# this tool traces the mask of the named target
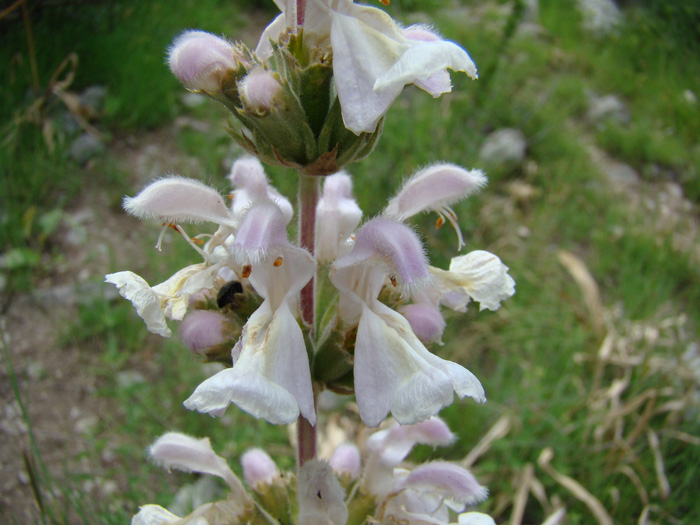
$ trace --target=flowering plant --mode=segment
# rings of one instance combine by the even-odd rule
[[[476,77],[476,68],[465,51],[424,26],[402,28],[381,10],[344,0],[277,3],[282,12],[265,30],[255,51],[200,31],[188,31],[176,39],[169,53],[170,70],[189,88],[224,103],[241,124],[230,133],[251,155],[234,161],[229,178],[233,190],[229,206],[217,190],[192,179],[170,176],[156,181],[123,202],[126,211],[142,219],[156,219],[164,224],[157,246],[170,227],[182,235],[202,259],[155,286],[128,270],[106,276],[134,306],[150,331],[166,337],[172,335],[167,320],[181,321],[179,331],[183,343],[205,360],[222,362],[225,368],[202,382],[184,402],[185,408],[220,417],[232,404],[275,425],[297,423],[298,473],[282,476],[264,451],[250,451],[241,459],[250,494],[224,461],[212,451],[208,441],[169,432],[151,447],[152,458],[165,466],[221,476],[232,492],[226,500],[208,504],[182,519],[157,506],[143,506],[131,523],[290,523],[342,525],[346,523],[450,523],[451,511],[459,512],[459,523],[492,523],[486,515],[464,512],[465,505],[481,501],[487,493],[462,466],[437,461],[408,470],[400,466],[416,442],[444,446],[455,438],[437,415],[456,396],[485,402],[485,391],[477,378],[463,366],[436,356],[426,345],[441,344],[445,324],[441,307],[464,312],[471,301],[493,311],[514,292],[514,282],[497,256],[481,250],[454,257],[448,269],[430,267],[422,240],[408,222],[417,213],[436,211],[438,227],[448,221],[457,233],[458,250],[465,244],[452,204],[480,190],[487,182],[483,173],[447,163],[430,165],[410,176],[380,214],[363,222],[362,211],[352,195],[352,177],[341,168],[368,155],[379,138],[384,114],[406,84],[412,83],[436,96],[451,90],[447,67]],[[375,432],[366,442],[363,474],[361,451],[351,443],[337,449],[328,463],[316,458],[317,395],[324,390],[354,395],[360,419],[368,427],[380,427],[391,413],[395,425]],[[298,169],[298,242],[289,241],[288,228],[296,210],[269,182],[261,161]],[[182,224],[215,223],[215,233],[189,236]]]

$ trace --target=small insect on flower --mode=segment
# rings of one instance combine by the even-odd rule
[[[238,303],[239,295],[242,295],[243,291],[243,287],[241,283],[237,281],[230,281],[222,286],[217,295],[217,305],[220,309],[229,306],[235,307]]]

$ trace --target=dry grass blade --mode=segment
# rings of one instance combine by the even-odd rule
[[[566,508],[562,507],[546,518],[542,525],[559,525],[563,520],[566,516]]]
[[[583,294],[585,303],[590,315],[592,325],[597,333],[603,332],[603,307],[598,286],[595,280],[582,260],[570,252],[561,249],[557,254],[559,261],[567,270],[581,290]]]
[[[552,467],[550,463],[554,455],[552,448],[544,448],[538,459],[538,465],[561,485],[587,506],[600,525],[613,525],[613,519],[597,498],[596,498],[578,482],[574,479],[560,473]]]
[[[635,471],[628,465],[624,465],[620,467],[619,466],[618,471],[628,477],[636,488],[638,492],[640,499],[645,506],[649,504],[649,499],[648,494],[641,480]]]
[[[651,429],[647,429],[647,436],[649,444],[654,456],[654,464],[657,475],[659,487],[662,499],[667,499],[671,491],[669,482],[665,474],[665,469],[662,455],[660,450],[660,446],[658,436]]]
[[[517,484],[517,491],[514,499],[510,522],[511,525],[519,525],[521,524],[528,498],[528,495],[534,471],[533,464],[527,463],[521,472]]]
[[[462,462],[463,467],[469,469],[474,463],[474,462],[490,448],[491,443],[507,435],[511,427],[510,419],[506,414],[497,420],[497,421],[480,441],[469,453]]]

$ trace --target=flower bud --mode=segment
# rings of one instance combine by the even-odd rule
[[[438,308],[426,303],[413,303],[405,306],[401,308],[400,312],[408,321],[414,333],[423,343],[427,343],[435,341],[441,343],[441,337],[446,325],[446,323]]]
[[[243,470],[243,475],[246,482],[250,487],[255,487],[259,485],[270,485],[280,474],[276,465],[267,453],[260,449],[251,449],[244,453],[240,460]]]
[[[332,456],[329,462],[333,470],[340,476],[348,476],[354,480],[359,476],[361,467],[361,460],[359,450],[354,444],[348,443],[344,443],[337,447]]]
[[[260,115],[268,113],[274,106],[278,95],[282,87],[274,75],[268,71],[261,69],[255,69],[246,76],[239,84],[239,93],[245,109],[255,112]]]
[[[362,212],[351,194],[352,183],[350,177],[343,172],[327,177],[323,186],[323,194],[317,205],[316,211],[317,215],[316,225],[316,257],[319,262],[329,262],[341,254],[343,244],[356,229],[362,217]]]
[[[168,59],[168,64],[173,74],[190,90],[214,93],[220,91],[222,79],[229,70],[237,69],[241,62],[240,57],[233,46],[225,40],[210,33],[199,31],[187,31],[176,38],[169,50]]]
[[[204,310],[196,310],[188,315],[182,322],[179,329],[179,335],[181,340],[192,352],[199,353],[223,343],[227,340],[225,333],[225,324],[228,318],[216,312]]]

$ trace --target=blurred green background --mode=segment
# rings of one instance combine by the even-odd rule
[[[461,439],[447,450],[417,449],[412,460],[440,457],[458,461],[483,442],[471,469],[492,494],[480,508],[502,523],[540,523],[558,508],[566,507],[565,524],[604,523],[585,501],[595,497],[615,523],[700,523],[698,488],[700,369],[698,204],[700,200],[700,5],[694,2],[626,1],[598,18],[572,0],[393,1],[386,9],[403,24],[429,23],[468,50],[480,69],[478,82],[453,74],[454,92],[437,100],[409,86],[386,117],[384,134],[372,157],[350,167],[358,200],[368,216],[378,214],[403,179],[421,166],[440,160],[485,169],[491,181],[485,190],[456,207],[469,250],[486,249],[500,256],[517,282],[517,294],[494,313],[471,308],[465,316],[450,318],[444,346],[431,349],[468,367],[484,383],[490,403],[457,402],[441,413]],[[8,4],[0,10],[0,301],[4,347],[2,397],[4,403],[1,513],[6,523],[124,523],[143,503],[171,504],[176,488],[197,477],[169,474],[148,463],[144,448],[167,429],[211,437],[215,449],[235,466],[242,450],[263,443],[284,469],[294,466],[286,430],[255,420],[231,407],[222,421],[186,411],[179,405],[206,374],[176,338],[165,341],[148,333],[130,305],[100,283],[106,273],[129,268],[155,284],[198,257],[179,238],[170,238],[161,254],[152,248],[160,226],[131,219],[120,210],[121,199],[166,172],[196,177],[225,191],[228,168],[241,152],[225,134],[226,110],[186,92],[163,64],[167,46],[183,29],[198,28],[255,46],[259,33],[277,13],[274,3],[254,0],[93,1],[27,1]],[[417,219],[433,264],[444,268],[455,253],[455,239],[447,227],[436,232],[432,215]],[[293,200],[295,174],[275,167],[267,172],[280,190]],[[555,452],[550,464],[540,459],[547,447]]]

